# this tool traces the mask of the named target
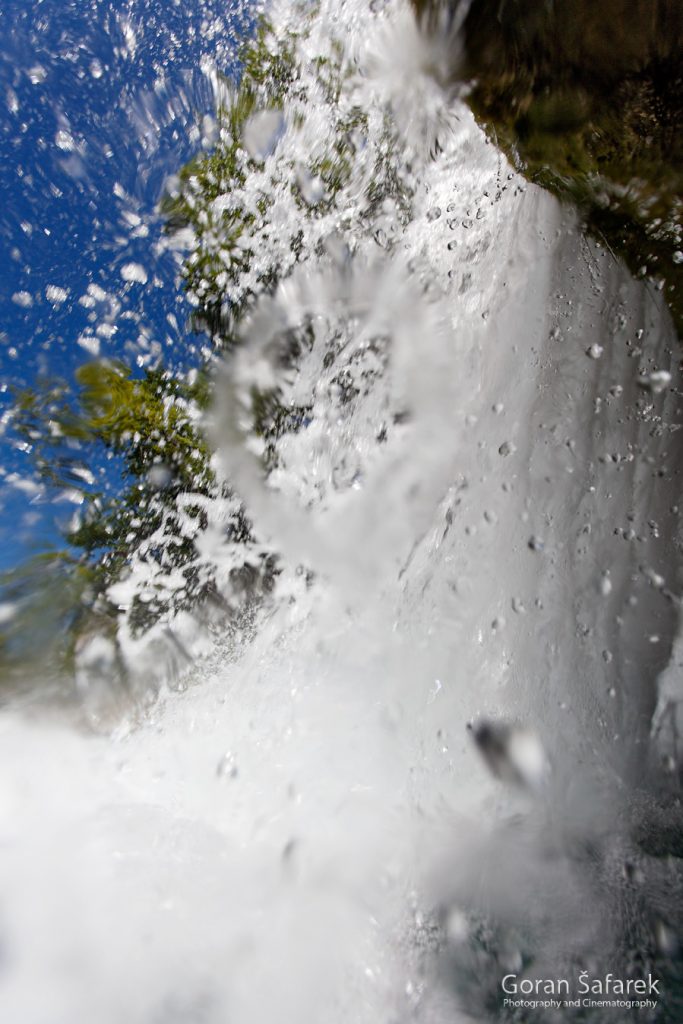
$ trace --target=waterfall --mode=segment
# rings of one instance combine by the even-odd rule
[[[302,31],[303,8],[284,2],[269,12],[275,36],[296,47],[301,79],[277,118],[251,122],[250,144],[263,160],[239,198],[250,210],[270,188],[271,212],[253,231],[254,262],[235,286],[254,296],[238,327],[241,344],[221,359],[206,428],[216,448],[215,467],[246,504],[259,545],[279,556],[278,577],[249,637],[210,645],[190,615],[174,624],[174,642],[194,659],[181,688],[119,716],[110,732],[93,735],[48,712],[3,709],[0,725],[0,1017],[25,1024],[226,1024],[521,1020],[503,1001],[502,978],[654,977],[661,979],[660,1010],[590,1009],[589,1020],[676,1020],[680,873],[677,811],[667,809],[675,783],[681,690],[678,628],[680,427],[677,337],[661,294],[629,272],[602,242],[583,236],[577,214],[517,174],[480,130],[459,91],[441,84],[437,56],[403,5],[322,0]],[[317,205],[327,187],[308,171],[350,111],[363,111],[349,175],[327,204]],[[269,388],[299,419],[265,444],[254,428],[256,389]],[[333,104],[323,98],[315,60],[341,53],[351,68]],[[142,681],[158,669],[158,650],[122,638],[122,651]],[[219,530],[206,530],[204,553],[227,574],[232,563]],[[258,278],[277,262],[281,275],[275,288],[258,290]],[[378,202],[366,201],[379,166],[386,172]],[[291,258],[290,235],[301,229],[301,256]],[[556,1020],[555,1009],[539,1007],[533,1020]]]

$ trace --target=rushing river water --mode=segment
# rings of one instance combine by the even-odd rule
[[[441,84],[439,46],[420,34],[404,5],[324,0],[313,17],[287,2],[270,12],[275,36],[293,40],[300,68],[298,87],[274,121],[252,123],[251,139],[264,163],[240,198],[247,206],[269,189],[270,216],[252,229],[256,264],[234,288],[253,288],[258,269],[278,260],[282,280],[273,294],[260,293],[238,327],[244,342],[220,370],[208,431],[217,449],[216,465],[245,501],[260,546],[278,553],[283,569],[248,638],[210,640],[195,617],[184,616],[146,643],[121,634],[121,647],[142,687],[162,682],[183,649],[183,686],[120,716],[106,734],[91,734],[46,711],[7,707],[0,716],[0,1019],[18,1024],[295,1024],[520,1020],[680,1020],[681,844],[676,797],[681,686],[678,628],[680,445],[678,342],[662,297],[581,232],[575,214],[515,174],[477,126],[461,97]],[[658,1007],[524,1010],[504,1007],[503,977],[575,980],[587,977],[659,978]],[[348,180],[322,213],[309,214],[323,185],[306,169],[350,109],[366,114]],[[268,475],[252,427],[252,396],[257,385],[276,387],[282,404],[307,411],[302,427],[280,433]],[[341,54],[351,67],[333,104],[320,88],[315,58]],[[78,668],[86,705],[107,684],[95,640]],[[215,508],[206,534],[205,555],[219,567],[231,564]],[[368,184],[383,160],[398,182],[379,204],[367,203]],[[140,563],[116,593],[121,609],[145,579]],[[298,260],[290,256],[293,231],[300,231]]]

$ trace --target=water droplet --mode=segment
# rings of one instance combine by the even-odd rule
[[[148,277],[147,272],[141,264],[131,262],[125,264],[121,267],[120,274],[124,281],[143,284],[147,283]]]
[[[322,179],[318,176],[313,176],[307,168],[301,167],[297,175],[297,183],[302,197],[309,206],[313,206],[320,202],[325,195],[325,189]]]
[[[77,147],[72,136],[69,132],[63,129],[57,131],[55,138],[55,143],[58,148],[65,152],[71,152]]]
[[[516,451],[516,446],[510,441],[505,441],[499,446],[498,451],[501,456],[506,457],[512,454]]]
[[[467,918],[464,912],[458,908],[453,908],[448,915],[445,928],[448,941],[456,945],[464,943],[467,939],[469,934],[469,926]]]
[[[251,115],[245,123],[243,131],[243,142],[248,154],[252,159],[262,161],[273,153],[282,134],[283,124],[283,117],[280,111],[274,110],[261,110]]]
[[[665,578],[650,568],[646,568],[643,573],[655,589],[662,589],[666,583]]]
[[[47,73],[44,67],[39,64],[35,64],[28,72],[29,81],[34,85],[42,84],[46,79]]]
[[[296,854],[299,845],[296,839],[292,838],[285,845],[282,850],[281,857],[283,864],[292,864]]]
[[[664,370],[660,370],[647,374],[643,375],[638,378],[638,385],[654,394],[660,394],[669,387],[672,378],[670,373]]]
[[[0,604],[0,625],[5,625],[13,619],[19,610],[19,605],[16,603],[4,602]]]
[[[147,475],[148,481],[153,488],[159,490],[163,490],[171,483],[172,477],[172,473],[168,466],[162,463],[156,463],[150,469]]]
[[[69,294],[67,290],[57,285],[48,285],[45,291],[46,299],[55,306],[58,306],[64,303],[67,299]]]
[[[600,582],[600,592],[602,596],[608,596],[612,591],[612,583],[607,573],[602,575]]]
[[[219,761],[216,768],[216,776],[219,778],[228,778],[235,779],[238,775],[238,769],[235,758],[233,753],[227,752]]]
[[[658,948],[663,955],[670,957],[676,954],[679,948],[679,942],[676,934],[671,927],[670,927],[661,920],[658,920],[655,925],[655,939]]]

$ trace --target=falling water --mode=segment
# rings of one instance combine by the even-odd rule
[[[678,589],[680,377],[675,333],[660,295],[581,231],[577,216],[517,175],[476,125],[459,91],[444,84],[441,51],[402,3],[321,0],[314,13],[289,1],[271,9],[272,45],[293,47],[299,75],[283,106],[251,115],[245,142],[256,165],[239,191],[215,201],[216,225],[230,203],[251,211],[251,263],[225,290],[233,306],[250,296],[234,350],[215,359],[215,397],[203,427],[215,446],[214,468],[245,504],[253,526],[253,551],[278,557],[278,576],[244,637],[209,637],[200,614],[184,613],[141,640],[127,630],[124,611],[149,580],[142,555],[113,595],[123,615],[118,642],[140,694],[155,680],[156,700],[127,704],[98,734],[50,712],[6,707],[0,719],[0,1005],[2,1020],[34,1024],[220,1024],[526,1020],[525,1011],[504,1008],[501,978],[659,977],[659,1009],[592,1009],[576,1020],[679,1020],[680,830],[673,798],[681,697]],[[225,498],[208,504],[201,556],[227,585],[237,554],[224,535]],[[266,440],[255,427],[257,390],[266,388],[292,417]],[[80,687],[85,697],[111,684],[94,647],[81,654]],[[345,173],[334,189],[321,170],[343,124]],[[183,686],[159,691],[170,648],[184,651]],[[148,250],[122,280],[150,279],[163,253]],[[538,1008],[533,1020],[557,1021],[556,1010]],[[324,67],[339,69],[334,86],[325,86]]]

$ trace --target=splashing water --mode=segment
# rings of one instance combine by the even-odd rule
[[[169,244],[157,206],[169,180],[197,150],[211,146],[215,133],[215,108],[223,88],[217,65],[234,76],[236,40],[249,15],[235,5],[230,13],[219,0],[202,0],[184,14],[175,2],[166,10],[152,0],[95,0],[67,7],[58,0],[46,0],[37,8],[12,0],[0,11],[0,149],[4,164],[2,233],[5,256],[5,283],[0,301],[1,432],[8,441],[0,472],[0,498],[8,516],[0,529],[0,567],[14,565],[20,552],[34,549],[39,538],[55,539],[57,528],[82,504],[78,480],[55,495],[42,480],[32,479],[25,448],[12,439],[12,389],[67,379],[85,359],[125,359],[139,372],[163,359],[172,367],[194,365],[201,343],[183,330],[190,309],[177,283],[182,253]],[[111,485],[108,465],[88,466],[102,490]]]
[[[222,357],[206,430],[216,444],[213,466],[227,490],[207,503],[200,555],[227,582],[237,554],[220,527],[241,498],[253,523],[253,558],[268,552],[279,558],[272,591],[257,611],[250,634],[208,646],[197,614],[180,615],[140,641],[122,627],[118,648],[142,682],[163,674],[173,646],[189,663],[201,644],[208,653],[184,678],[185,687],[122,719],[112,735],[85,735],[59,719],[7,709],[0,720],[0,1007],[3,1020],[40,1024],[84,1022],[430,1022],[526,1019],[503,1003],[502,978],[659,977],[666,997],[658,1009],[624,1009],[642,1020],[679,1019],[680,822],[661,796],[675,780],[681,691],[677,631],[679,449],[676,338],[660,297],[582,234],[573,215],[513,174],[438,73],[440,59],[398,2],[371,11],[362,3],[322,1],[313,16],[289,2],[269,10],[273,44],[292,48],[298,72],[281,108],[253,112],[247,126],[249,173],[238,190],[214,200],[212,240],[187,238],[189,246],[216,245],[229,203],[251,214],[241,244],[252,256],[224,286],[231,310],[246,302],[234,349]],[[80,662],[84,691],[97,684],[113,654],[97,636]],[[148,582],[142,555],[115,596],[119,606]],[[325,173],[341,124],[346,134],[342,174]],[[595,1007],[584,1020],[615,1020],[615,1010]],[[555,1010],[538,1008],[535,1020],[556,1020]]]

